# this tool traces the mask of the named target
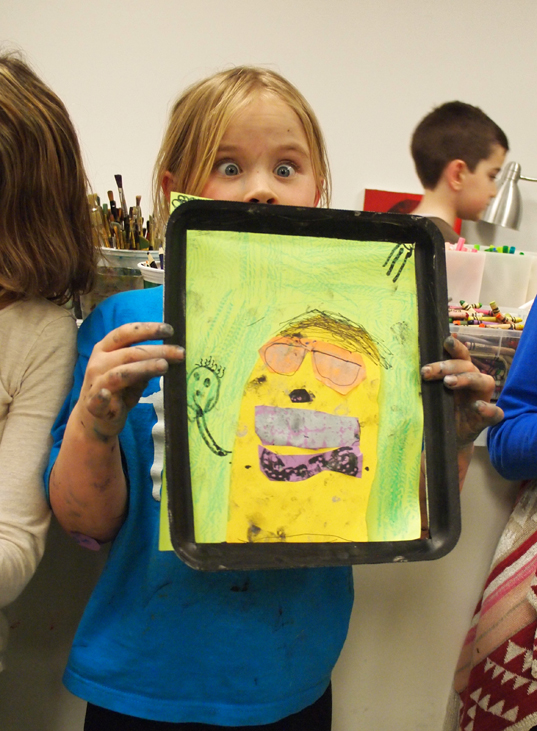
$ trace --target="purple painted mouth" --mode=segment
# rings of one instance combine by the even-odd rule
[[[255,430],[263,445],[292,446],[307,449],[321,449],[343,447],[349,447],[359,442],[360,428],[358,419],[354,417],[339,416],[309,409],[293,408],[284,408],[265,406],[255,406]]]
[[[332,471],[360,478],[362,471],[363,456],[359,448],[359,442],[357,441],[351,446],[346,446],[313,455],[278,455],[262,446],[258,446],[260,469],[269,480],[282,482],[287,481],[293,482],[305,480],[323,471]]]

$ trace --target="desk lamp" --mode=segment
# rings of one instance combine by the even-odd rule
[[[519,163],[515,162],[511,162],[504,170],[499,182],[497,195],[490,202],[481,220],[490,223],[517,230],[519,229],[522,212],[522,203],[519,189],[518,188],[518,180],[523,180],[537,182],[537,178],[532,178],[521,176],[521,167]]]

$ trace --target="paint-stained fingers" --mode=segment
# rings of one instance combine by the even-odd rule
[[[153,345],[143,344],[121,349],[117,353],[119,356],[119,364],[127,364],[147,360],[164,359],[170,362],[180,362],[184,360],[184,350],[181,346],[161,344],[163,345]]]
[[[169,367],[168,361],[163,358],[154,358],[152,359],[139,361],[123,364],[109,370],[100,377],[91,388],[90,398],[94,395],[104,390],[114,394],[129,388],[137,387],[141,384],[145,384],[152,378],[161,376],[166,373]]]
[[[480,390],[485,385],[479,380],[480,373],[477,368],[469,361],[456,359],[431,363],[422,367],[421,372],[422,378],[426,381],[444,380],[445,385],[452,387],[459,382],[459,388],[467,388],[472,386],[470,380],[473,376],[474,382],[475,390]]]
[[[96,349],[108,352],[126,348],[131,345],[148,340],[166,339],[173,335],[173,330],[172,326],[166,323],[150,322],[137,322],[123,325],[113,330],[104,337],[95,347]]]
[[[88,412],[97,419],[105,420],[109,422],[119,417],[122,410],[120,402],[116,399],[117,403],[113,403],[114,399],[112,394],[109,390],[102,388],[96,393],[89,396],[86,401],[85,406]],[[92,430],[96,432],[95,425]]]
[[[443,380],[445,385],[452,390],[470,390],[478,394],[482,394],[483,400],[491,400],[495,387],[495,381],[490,375],[484,374],[476,370],[471,372],[453,373],[446,375]]]
[[[475,441],[475,440],[484,429],[500,422],[503,418],[503,411],[495,405],[489,402],[479,400],[475,401],[470,401],[460,404],[456,407],[456,420],[457,442],[459,449],[463,448]]]
[[[422,377],[426,380],[439,380],[448,376],[471,372],[479,373],[477,368],[471,361],[463,359],[447,359],[449,360],[439,361],[425,365],[421,370]]]
[[[180,346],[162,344],[160,345],[143,344],[125,348],[107,353],[94,351],[91,357],[86,370],[85,383],[91,386],[99,381],[109,372],[131,364],[163,359],[171,363],[178,363],[184,360],[184,349]]]
[[[97,420],[107,424],[106,428],[99,427],[94,423],[92,427],[94,432],[107,436],[117,436],[123,427],[128,411],[136,405],[145,387],[146,382],[142,382],[133,387],[123,390],[120,395],[111,393],[108,389],[103,388],[88,397],[85,405],[88,412]]]
[[[467,347],[457,338],[450,334],[444,341],[444,347],[451,356],[453,360],[454,359],[470,361],[471,357]]]
[[[469,352],[465,345],[451,335],[444,342],[444,347],[452,357],[445,360],[427,364],[421,369],[422,377],[426,380],[439,380],[450,374],[457,374],[472,371],[478,372],[477,367],[472,363]]]
[[[168,362],[163,359],[156,359],[151,361],[143,361],[122,366],[108,372],[94,384],[84,400],[84,406],[93,417],[103,423],[99,426],[93,423],[93,432],[106,438],[117,435],[123,427],[128,411],[136,405],[144,389],[151,378],[160,377],[168,370]]]
[[[504,418],[502,410],[490,402],[494,392],[495,384],[494,380],[491,376],[481,373],[471,361],[469,352],[465,345],[455,338],[449,336],[444,343],[444,347],[452,358],[429,364],[423,367],[421,372],[424,380],[429,381],[442,379],[445,386],[454,392],[457,433],[457,440],[459,448],[464,447],[473,442],[486,427],[496,424]]]
[[[481,417],[486,426],[492,426],[499,423],[504,417],[504,413],[502,409],[488,401],[478,400],[475,404],[475,408]]]

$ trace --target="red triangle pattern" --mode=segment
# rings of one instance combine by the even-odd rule
[[[534,716],[531,720],[537,725],[537,677],[532,676],[531,672],[535,657],[537,666],[537,653],[534,645],[537,620],[521,630],[494,651],[486,658],[472,669],[468,686],[461,696],[460,731],[505,731],[519,724],[524,719]]]

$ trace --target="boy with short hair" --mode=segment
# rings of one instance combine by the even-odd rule
[[[432,111],[418,124],[412,136],[411,150],[418,176],[425,190],[422,199],[413,213],[430,218],[439,228],[446,242],[457,243],[459,236],[453,228],[457,218],[476,221],[480,219],[489,202],[497,193],[495,180],[504,162],[509,147],[505,132],[479,108],[460,101],[446,102]]]

